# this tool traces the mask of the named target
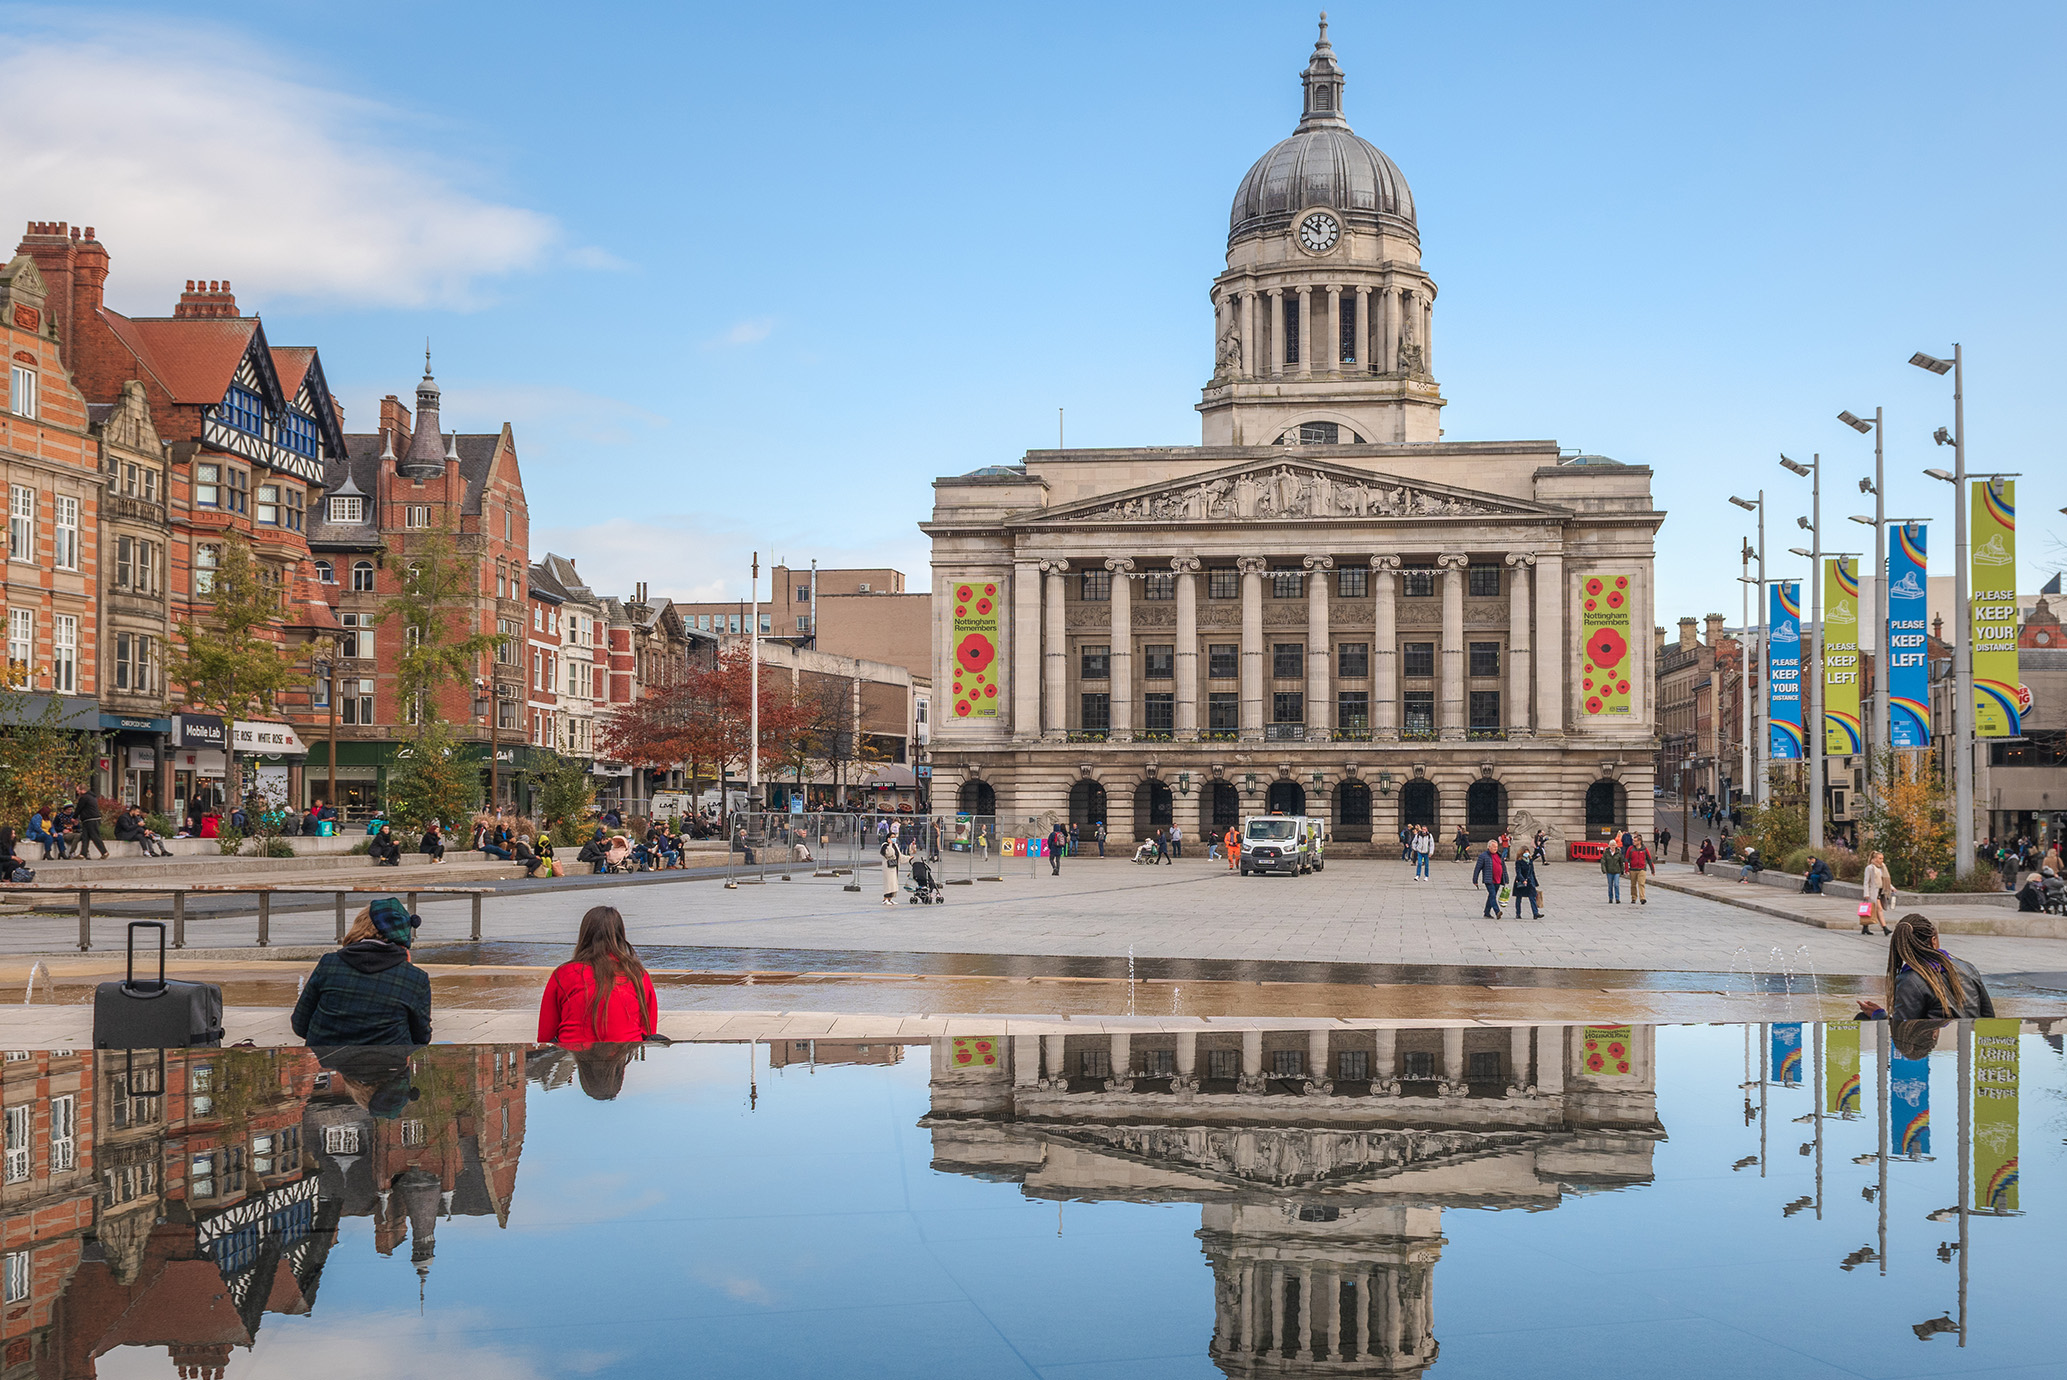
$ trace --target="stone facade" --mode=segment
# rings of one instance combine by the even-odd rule
[[[1220,348],[1203,404],[1204,446],[1027,452],[1023,460],[937,481],[932,518],[934,680],[941,706],[932,749],[937,803],[1043,825],[1059,817],[1143,833],[1167,823],[1216,832],[1242,815],[1271,809],[1327,815],[1339,843],[1388,839],[1406,822],[1477,835],[1542,827],[1567,840],[1611,824],[1651,828],[1655,711],[1652,576],[1656,527],[1648,468],[1562,453],[1553,441],[1463,442],[1440,440],[1427,348],[1433,287],[1420,272],[1411,198],[1398,171],[1340,120],[1342,78],[1324,34],[1306,74],[1306,115],[1294,136],[1265,156],[1237,193],[1227,272],[1213,288]],[[1627,613],[1627,708],[1601,702],[1587,678],[1585,611],[1610,600]],[[977,617],[986,647],[964,666],[957,651]],[[1278,278],[1302,283],[1286,319]],[[1336,173],[1286,179],[1316,158]],[[1268,277],[1263,312],[1241,295]]]

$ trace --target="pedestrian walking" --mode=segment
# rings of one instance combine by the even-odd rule
[[[1397,833],[1401,847],[1401,860],[1406,861],[1412,860],[1416,851],[1415,844],[1419,831],[1419,827],[1402,825]]]
[[[1101,818],[1097,823],[1095,829],[1095,838],[1098,849],[1098,853],[1101,858],[1106,856],[1107,825]]]
[[[1429,879],[1432,856],[1435,846],[1433,831],[1424,826],[1417,828],[1412,840],[1412,849],[1415,867],[1415,876],[1417,880]]]
[[[1531,905],[1533,919],[1540,919],[1542,914],[1540,907],[1540,885],[1534,861],[1525,853],[1514,861],[1512,873],[1512,889],[1517,919],[1521,919],[1521,907],[1525,896]]]
[[[1651,857],[1640,840],[1625,852],[1625,866],[1631,882],[1631,901],[1641,905],[1647,904],[1647,877],[1653,866]]]
[[[1503,881],[1501,864],[1492,844],[1489,840],[1478,856],[1473,869],[1472,880],[1486,887],[1486,901],[1483,913],[1485,918],[1501,918],[1502,912],[1499,894]]]
[[[1228,869],[1233,872],[1238,867],[1240,844],[1238,825],[1229,825],[1223,840]]]
[[[1895,893],[1883,853],[1876,851],[1870,858],[1862,876],[1862,898],[1866,906],[1859,918],[1861,935],[1870,936],[1873,925],[1878,925],[1883,936],[1891,933],[1885,921],[1885,909],[1894,903]]]
[[[903,858],[894,837],[885,834],[879,850],[883,869],[883,893],[881,905],[894,907],[898,890],[898,868]]]
[[[1470,841],[1465,827],[1460,823],[1454,837],[1455,854],[1453,860],[1460,861],[1465,859],[1469,851]]]
[[[1157,865],[1169,862],[1169,845],[1167,829],[1158,827],[1153,833],[1152,839],[1154,846],[1154,857],[1152,865]]]
[[[1047,840],[1047,849],[1051,866],[1051,875],[1059,878],[1061,857],[1067,844],[1067,837],[1061,824],[1057,823],[1051,830]]]
[[[98,848],[98,859],[105,860],[109,854],[100,832],[101,815],[97,794],[83,785],[76,794],[76,816],[78,828],[77,857],[82,860],[88,858],[88,847]]]
[[[1607,878],[1608,895],[1609,903],[1621,903],[1621,881],[1626,867],[1625,856],[1619,840],[1610,842],[1602,854],[1601,869]]]
[[[1669,856],[1669,851],[1673,835],[1670,829],[1667,827],[1659,831],[1656,856],[1662,858]]]

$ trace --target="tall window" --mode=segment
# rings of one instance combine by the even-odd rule
[[[1174,678],[1174,644],[1150,644],[1144,646],[1144,680],[1168,680]]]
[[[409,528],[429,528],[432,524],[431,514],[432,510],[430,505],[405,505],[405,526]]]
[[[1497,730],[1500,726],[1501,696],[1499,691],[1472,690],[1468,697],[1469,727],[1475,732]]]
[[[276,441],[284,447],[306,457],[313,458],[317,456],[318,429],[315,420],[298,411],[289,410],[280,417],[276,430]]]
[[[331,584],[336,583],[335,568],[333,562],[326,560],[316,560],[314,564],[315,573],[320,583]]]
[[[1240,598],[1240,572],[1232,568],[1215,568],[1208,571],[1208,599],[1225,600]]]
[[[1080,576],[1079,593],[1080,600],[1086,602],[1104,602],[1110,599],[1112,572],[1103,570],[1081,572]]]
[[[115,664],[114,685],[117,690],[126,691],[132,689],[134,644],[135,636],[128,633],[117,633],[115,640]]]
[[[1340,313],[1339,356],[1343,363],[1355,363],[1358,358],[1355,299],[1353,294],[1344,294]]]
[[[1174,694],[1169,692],[1150,692],[1144,696],[1144,730],[1151,733],[1168,733],[1174,730]]]
[[[375,588],[375,567],[371,561],[363,560],[354,563],[352,570],[352,591],[357,592],[373,592]]]
[[[1468,644],[1468,674],[1473,678],[1498,676],[1500,672],[1500,643],[1473,641]]]
[[[518,641],[522,632],[520,624],[515,619],[499,618],[497,622],[497,631],[505,638],[496,650],[496,660],[506,665],[518,665]]]
[[[1104,733],[1110,728],[1110,695],[1105,692],[1085,692],[1080,695],[1080,728],[1086,732]]]
[[[1234,679],[1238,674],[1239,644],[1209,644],[1208,649],[1208,679]]]
[[[207,594],[212,592],[214,576],[220,560],[220,548],[210,544],[199,544],[194,547],[194,560],[193,587],[196,594]]]
[[[210,463],[197,463],[194,467],[193,502],[196,506],[221,507],[221,480],[222,466]]]
[[[56,569],[77,570],[80,564],[80,504],[76,497],[59,495],[54,498],[54,565]]]
[[[33,1107],[27,1103],[18,1103],[5,1108],[4,1181],[8,1183],[24,1182],[31,1177],[31,1143],[33,1124]]]
[[[249,511],[250,477],[248,472],[234,467],[225,466],[225,471],[223,508],[227,511],[241,514]]]
[[[257,496],[257,507],[253,518],[257,523],[275,526],[281,525],[281,486],[277,484],[265,484],[258,487]]]
[[[542,690],[546,688],[544,659],[542,650],[533,648],[532,686],[533,690]]]
[[[1467,593],[1473,597],[1497,597],[1500,593],[1500,566],[1490,564],[1474,564],[1467,567]]]
[[[1367,596],[1369,571],[1366,567],[1351,567],[1342,569],[1337,572],[1337,593],[1340,598],[1362,598]]]
[[[1434,676],[1435,646],[1434,642],[1408,642],[1403,645],[1402,666],[1402,676],[1406,678],[1429,678]]]
[[[26,1250],[7,1252],[4,1257],[4,1301],[9,1305],[28,1301],[31,1296],[31,1253]]]
[[[1431,570],[1403,570],[1401,582],[1403,597],[1418,598],[1435,597],[1435,572]]]
[[[1208,729],[1210,734],[1231,736],[1239,730],[1239,695],[1234,692],[1213,692],[1208,695]]]
[[[1275,569],[1271,573],[1272,597],[1278,599],[1297,599],[1303,595],[1303,570]]]
[[[11,486],[10,502],[9,559],[33,562],[36,558],[35,539],[36,490],[25,486]]]
[[[333,523],[346,524],[357,524],[364,521],[365,511],[365,498],[358,496],[343,496],[327,499],[328,520]]]
[[[262,401],[257,394],[240,386],[232,385],[218,409],[218,417],[227,425],[254,435],[261,434],[264,414]]]
[[[1108,680],[1110,673],[1110,659],[1109,646],[1102,644],[1080,646],[1080,678],[1088,680]]]
[[[341,723],[351,725],[373,725],[376,721],[374,714],[374,698],[375,682],[371,677],[339,681],[340,694],[339,715]]]
[[[1404,718],[1403,735],[1414,738],[1432,738],[1434,734],[1434,691],[1408,691],[1403,696]]]
[[[1273,646],[1272,675],[1278,679],[1296,679],[1304,675],[1304,645],[1300,643],[1278,643]]]
[[[1363,678],[1369,675],[1368,643],[1359,642],[1344,642],[1337,647],[1337,674],[1345,678]]]
[[[346,612],[339,615],[341,625],[345,630],[338,640],[339,656],[345,659],[354,659],[371,656],[373,652],[372,621],[373,615]]]
[[[76,1168],[76,1127],[77,1095],[66,1095],[50,1099],[49,1169],[54,1173]]]
[[[1282,329],[1284,348],[1284,358],[1287,363],[1297,363],[1300,358],[1301,335],[1300,306],[1303,300],[1298,294],[1288,291],[1281,295],[1282,311]]]
[[[59,693],[75,693],[77,688],[78,618],[73,615],[54,615],[53,620],[53,644],[52,689]]]
[[[1272,695],[1272,722],[1276,724],[1295,724],[1304,723],[1304,698],[1301,692],[1277,692]]]
[[[10,666],[20,666],[25,674],[33,670],[35,631],[35,612],[27,609],[11,609],[8,613],[8,634],[7,655]]]
[[[38,375],[33,367],[16,363],[11,370],[10,410],[21,417],[33,419],[38,416]]]
[[[1340,691],[1337,695],[1337,710],[1336,727],[1340,732],[1359,734],[1367,732],[1369,728],[1369,693],[1365,691]]]
[[[1177,575],[1174,571],[1149,571],[1143,577],[1143,599],[1150,602],[1174,600],[1175,596]]]

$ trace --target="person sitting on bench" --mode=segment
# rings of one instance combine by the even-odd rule
[[[370,842],[368,852],[376,865],[399,866],[401,851],[398,841],[394,838],[388,825],[384,823]]]
[[[145,856],[167,857],[171,855],[159,835],[147,827],[141,808],[132,804],[115,820],[114,831],[117,840],[138,843]]]
[[[1822,895],[1824,890],[1824,884],[1833,876],[1829,867],[1821,858],[1811,857],[1803,882],[1802,889],[1804,893]]]

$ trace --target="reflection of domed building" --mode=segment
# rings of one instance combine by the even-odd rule
[[[1217,1019],[1207,1033],[1015,1036],[1007,1062],[988,1069],[957,1064],[950,1040],[934,1041],[930,1129],[937,1169],[1019,1182],[1030,1198],[1201,1203],[1200,1240],[1216,1277],[1211,1355],[1228,1376],[1417,1375],[1437,1358],[1432,1289],[1444,1208],[1555,1207],[1566,1189],[1648,1182],[1653,1144],[1664,1134],[1656,1119],[1653,1031],[1629,1031],[1627,1071],[1588,1071],[1583,1029],[1555,1025],[1397,1030],[1375,1022],[1245,1030]]]
[[[1343,111],[1347,79],[1324,26],[1303,75],[1297,127],[1250,166],[1232,200],[1224,271],[1211,284],[1213,368],[1201,396],[1202,445],[1030,451],[1015,465],[990,464],[936,482],[932,519],[936,679],[948,708],[934,732],[935,797],[970,813],[1106,824],[1130,838],[1176,822],[1198,837],[1265,809],[1327,817],[1338,845],[1361,845],[1410,823],[1487,838],[1504,828],[1576,838],[1614,823],[1647,832],[1651,823],[1653,509],[1646,467],[1572,462],[1553,441],[1471,442],[1446,439],[1431,347],[1435,285],[1423,267],[1415,201],[1398,166],[1352,130]],[[1617,629],[1613,664],[1596,666],[1585,651],[1597,625]]]

